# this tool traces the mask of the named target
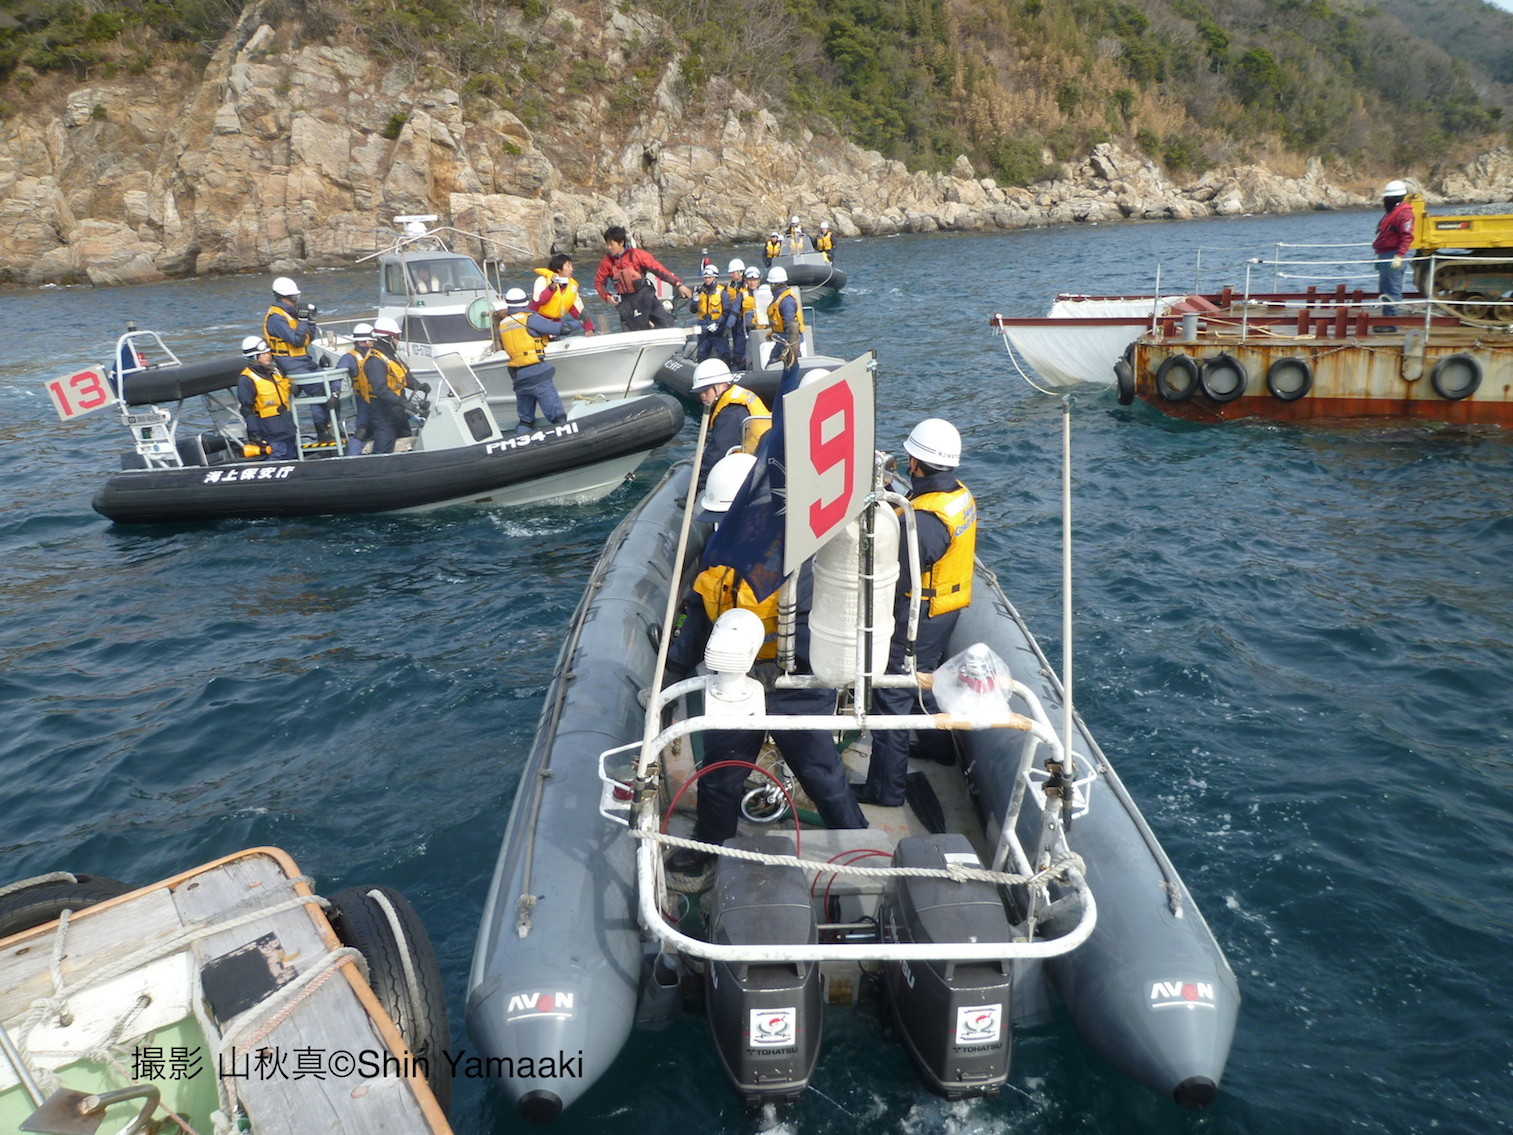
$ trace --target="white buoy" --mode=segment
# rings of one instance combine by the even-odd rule
[[[861,518],[855,518],[821,548],[814,557],[814,595],[809,619],[811,664],[814,674],[830,685],[850,684],[857,676],[859,652],[858,637],[863,629],[859,553],[861,541]],[[866,671],[875,678],[885,671],[893,626],[893,603],[898,574],[900,522],[892,508],[879,502],[873,505],[874,547],[871,586],[871,647]]]

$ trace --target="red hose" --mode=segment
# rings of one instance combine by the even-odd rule
[[[802,855],[801,828],[796,808],[791,796],[783,784],[768,770],[752,762],[737,760],[722,760],[701,768],[680,787],[670,803],[660,828],[661,833],[665,834],[672,814],[686,790],[705,774],[722,768],[740,767],[755,771],[765,776],[779,790],[787,804],[794,823],[795,833],[795,855]]]

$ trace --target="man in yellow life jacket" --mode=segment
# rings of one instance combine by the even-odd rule
[[[237,397],[246,426],[249,441],[266,443],[269,448],[268,457],[277,460],[293,460],[298,458],[296,428],[290,405],[291,388],[289,379],[276,368],[270,345],[260,336],[248,336],[242,340],[242,352],[249,364],[240,374],[237,385]]]
[[[828,222],[820,222],[819,231],[813,241],[814,250],[825,255],[826,259],[833,262],[834,238]]]
[[[360,455],[365,444],[372,436],[370,416],[370,392],[362,371],[362,364],[373,347],[373,327],[366,323],[359,323],[352,329],[352,345],[339,357],[337,366],[346,371],[353,394],[355,417],[352,430],[347,440],[346,456]]]
[[[745,283],[746,265],[738,258],[730,261],[728,267],[729,278],[724,287],[724,301],[727,311],[727,324],[730,338],[727,350],[727,360],[733,368],[745,370],[746,366],[747,335],[750,313],[754,305]]]
[[[770,233],[765,245],[763,253],[763,268],[770,268],[773,260],[782,254],[782,242],[779,232],[775,230]]]
[[[766,416],[770,412],[757,393],[735,383],[735,377],[726,363],[719,359],[708,359],[696,365],[690,385],[691,392],[700,400],[710,417],[704,452],[695,481],[697,489],[703,489],[715,464],[732,451],[742,448],[746,420],[753,415]]]
[[[270,345],[277,367],[298,384],[300,377],[320,369],[309,348],[317,329],[315,321],[316,305],[300,303],[300,289],[292,278],[278,277],[272,283],[273,300],[264,317],[263,337]],[[311,419],[320,442],[335,439],[330,428],[331,406],[325,402],[312,406]],[[326,390],[318,383],[308,383],[297,388],[297,393],[303,396],[323,394]],[[331,402],[336,401],[340,391],[334,391]]]
[[[536,430],[536,412],[538,407],[554,427],[567,421],[567,412],[553,383],[555,368],[543,359],[550,338],[561,333],[561,323],[531,310],[523,289],[512,288],[505,295],[506,312],[497,318],[497,337],[500,349],[508,355],[508,367],[517,404],[516,437]]]
[[[799,217],[795,215],[791,219],[782,239],[782,255],[798,256],[808,251],[808,239],[803,231]]]
[[[406,390],[417,390],[425,394],[430,394],[430,385],[415,380],[408,367],[398,356],[400,327],[392,317],[381,317],[373,323],[373,346],[362,362],[361,374],[369,402],[369,416],[374,454],[393,453],[399,438],[412,436],[409,420],[409,405],[405,397]],[[430,406],[422,401],[419,405],[422,415]]]
[[[767,275],[767,282],[771,289],[773,298],[767,309],[767,323],[770,329],[769,342],[771,349],[768,359],[768,365],[774,364],[793,342],[802,347],[804,326],[803,313],[799,290],[789,284],[787,271],[781,265],[770,269]]]
[[[696,578],[691,593],[684,601],[678,633],[669,646],[667,665],[670,682],[691,674],[702,659],[714,623],[727,611],[740,608],[760,617],[765,634],[753,673],[769,688],[764,702],[767,713],[793,715],[828,714],[835,711],[835,691],[775,689],[779,591],[760,602],[734,568],[708,565]],[[832,733],[824,730],[777,730],[772,738],[828,828],[866,828],[867,822],[850,791]],[[717,846],[736,835],[747,767],[731,767],[700,774],[694,838]],[[738,453],[725,456],[712,470],[702,494],[698,521],[719,524],[757,461],[751,454]],[[764,730],[712,730],[703,734],[703,767],[726,761],[755,762],[766,736]],[[812,596],[812,573],[807,562],[801,569],[795,590],[797,607],[795,649],[797,674],[810,674],[808,617]],[[667,870],[680,875],[703,875],[713,857],[708,853],[686,848],[668,857]]]
[[[531,309],[546,318],[561,323],[563,336],[578,332],[590,337],[596,333],[595,325],[584,309],[579,287],[573,276],[575,262],[566,254],[560,253],[553,256],[547,268],[536,268],[537,279],[530,305]]]
[[[917,673],[931,672],[942,664],[950,636],[962,610],[971,603],[976,531],[976,508],[971,492],[954,475],[961,456],[960,434],[950,422],[933,418],[919,422],[904,443],[912,486],[909,496],[915,513],[920,555],[920,617],[915,643],[908,643],[908,614],[912,585],[906,540],[902,544],[894,613],[895,626],[886,673],[907,674],[906,656],[912,652]],[[877,730],[872,732],[872,749],[868,778],[857,794],[861,803],[892,807],[904,804],[911,732],[906,730]],[[912,688],[877,688],[873,691],[872,712],[899,715],[934,711],[933,698]],[[954,748],[949,737],[933,731],[920,737],[926,758],[953,764]]]
[[[728,329],[730,312],[726,305],[727,294],[719,279],[718,270],[713,264],[708,264],[701,270],[702,283],[690,302],[692,312],[697,320],[698,331],[696,353],[696,362],[702,362],[712,356],[725,356],[726,333]]]

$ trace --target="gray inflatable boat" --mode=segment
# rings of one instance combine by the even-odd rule
[[[647,711],[668,594],[681,574],[674,563],[690,470],[680,464],[612,535],[571,624],[507,831],[479,935],[466,1011],[472,1039],[494,1061],[499,1085],[524,1119],[549,1122],[604,1074],[636,1026],[685,1010],[679,976],[701,975],[713,1043],[734,1089],[751,1104],[790,1101],[803,1091],[822,1053],[824,1013],[869,997],[881,997],[927,1088],[948,1098],[995,1095],[1008,1080],[1012,1027],[1051,1014],[1053,988],[1085,1041],[1119,1071],[1184,1108],[1201,1108],[1216,1098],[1240,1004],[1235,976],[1174,868],[1086,727],[1077,719],[1069,756],[1058,738],[1059,683],[1022,620],[981,565],[951,647],[968,687],[1000,690],[1006,713],[885,720],[849,711],[829,718],[746,718],[742,727],[827,726],[838,731],[947,724],[958,744],[955,765],[930,763],[912,774],[908,808],[866,808],[871,828],[853,832],[810,827],[798,791],[780,764],[748,794],[742,835],[725,846],[705,885],[662,873],[668,837],[687,836],[692,823],[675,798],[695,773],[699,732],[718,727],[716,677],[695,677],[668,687]],[[844,755],[853,780],[861,779],[867,757],[853,747]],[[706,534],[695,524],[682,566],[693,564]],[[703,903],[679,903],[677,889],[710,891]],[[566,1057],[568,1067],[542,1067],[542,1054]]]

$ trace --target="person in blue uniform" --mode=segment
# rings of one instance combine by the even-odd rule
[[[690,302],[698,327],[696,361],[702,362],[712,356],[724,358],[726,352],[726,338],[730,312],[726,305],[727,292],[719,280],[717,267],[709,263],[701,270],[702,283]]]
[[[522,289],[512,288],[505,295],[506,312],[499,317],[496,327],[498,346],[508,355],[508,368],[517,402],[517,436],[536,430],[536,413],[538,406],[551,425],[560,425],[567,420],[567,414],[553,381],[555,368],[543,359],[549,339],[562,333],[562,323],[530,310],[528,297]]]
[[[347,372],[347,381],[352,389],[355,415],[352,432],[348,440],[346,454],[351,456],[360,454],[363,446],[372,436],[370,417],[370,400],[368,386],[362,376],[362,363],[373,347],[373,327],[366,323],[360,323],[353,328],[351,345],[338,360],[338,366]]]
[[[295,422],[290,407],[291,388],[289,379],[276,367],[270,345],[260,336],[247,336],[242,343],[242,352],[249,364],[240,374],[237,385],[237,397],[250,441],[266,443],[269,448],[267,457],[276,460],[292,460],[298,457]]]
[[[821,222],[818,233],[814,238],[812,243],[815,251],[824,254],[827,260],[834,262],[834,238],[828,222]]]
[[[782,240],[778,231],[774,230],[769,234],[763,250],[763,269],[770,268],[773,260],[782,254]]]
[[[803,310],[798,290],[789,284],[787,271],[781,265],[769,269],[767,279],[773,298],[767,309],[767,323],[770,328],[769,343],[771,349],[768,358],[769,364],[776,362],[787,349],[790,343],[796,343],[802,346],[804,327]]]
[[[727,269],[729,278],[724,287],[725,296],[724,303],[727,313],[727,326],[730,338],[726,348],[727,360],[732,368],[742,370],[746,369],[747,335],[749,314],[753,305],[745,281],[746,267],[743,260],[737,258],[730,261]]]
[[[263,337],[271,347],[277,366],[297,384],[300,376],[320,370],[310,348],[316,329],[314,304],[300,304],[300,289],[292,278],[278,277],[272,284],[273,300],[263,320]],[[326,403],[313,405],[311,417],[318,441],[327,442],[335,440],[330,428],[331,406]],[[321,384],[307,383],[296,388],[300,396],[311,396],[325,393]]]
[[[767,416],[769,411],[762,399],[753,391],[737,384],[729,366],[720,359],[707,359],[696,366],[691,383],[691,392],[696,395],[710,416],[703,455],[695,482],[697,490],[703,489],[713,468],[724,456],[743,445],[746,419],[753,416]]]
[[[398,356],[399,325],[391,317],[381,317],[373,324],[373,347],[364,358],[361,372],[369,400],[369,419],[373,440],[372,454],[393,453],[398,439],[412,436],[404,391],[412,389],[428,395],[430,386],[415,380],[408,367]]]
[[[914,427],[904,444],[911,481],[910,501],[914,510],[919,541],[921,578],[920,617],[913,649],[917,673],[934,671],[944,660],[949,638],[963,609],[970,604],[976,533],[975,500],[955,473],[961,457],[961,436],[952,424],[941,419],[926,419]],[[868,776],[857,797],[862,803],[889,806],[903,805],[911,732],[906,730],[874,730]],[[900,573],[894,604],[894,629],[886,673],[906,674],[907,626],[911,585],[906,540],[900,548]],[[934,711],[933,699],[913,689],[876,687],[873,692],[872,712],[901,715]],[[933,733],[921,736],[922,754],[947,764],[955,760],[950,737]]]
[[[767,633],[753,673],[767,688],[765,704],[769,714],[805,715],[834,713],[834,690],[786,690],[771,687],[780,670],[776,661],[778,592],[760,602],[732,567],[705,567],[683,605],[679,631],[668,650],[667,667],[670,682],[690,675],[701,660],[715,621],[728,610],[741,607],[758,615]],[[831,732],[825,730],[777,731],[772,734],[776,747],[829,828],[866,828],[867,822],[847,784],[844,768]],[[707,772],[698,782],[695,840],[720,845],[737,834],[744,786],[750,770],[737,767]],[[738,453],[725,456],[712,470],[700,501],[699,521],[718,524],[757,461],[751,454]],[[729,760],[755,762],[767,734],[762,730],[710,730],[703,735],[703,766]],[[796,674],[810,674],[808,616],[812,599],[812,572],[807,562],[800,569],[796,591],[798,613],[795,638]],[[667,870],[684,875],[701,875],[713,859],[710,853],[682,848],[667,858]]]

